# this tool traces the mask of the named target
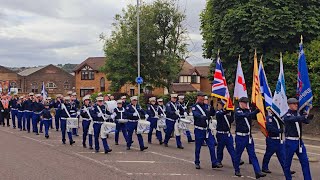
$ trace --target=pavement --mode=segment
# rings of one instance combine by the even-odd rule
[[[252,165],[248,164],[248,158],[247,153],[244,153],[242,159],[246,162],[241,168],[242,178],[235,177],[229,154],[225,151],[222,169],[211,169],[211,165],[209,153],[207,147],[202,147],[201,156],[201,170],[196,170],[193,163],[194,159],[194,143],[187,143],[184,135],[182,139],[185,149],[182,150],[175,147],[175,137],[169,141],[169,147],[160,146],[154,137],[153,144],[146,144],[149,148],[144,152],[139,151],[136,136],[134,136],[134,141],[133,148],[127,152],[123,137],[120,135],[120,145],[114,145],[114,140],[113,135],[107,140],[113,151],[108,154],[104,154],[102,148],[100,154],[82,147],[82,129],[79,129],[80,136],[73,138],[76,142],[73,146],[61,144],[61,131],[50,130],[50,138],[46,139],[43,134],[37,135],[9,127],[4,127],[0,126],[0,179],[3,180],[41,180],[57,180],[66,179],[70,180],[113,179],[195,179],[255,179],[254,173]],[[314,179],[320,176],[320,139],[314,138],[305,141],[310,161],[311,172]],[[269,167],[272,173],[261,179],[271,180],[276,179],[284,179],[281,167],[276,157],[272,157]],[[253,134],[258,159],[261,165],[265,147],[265,140],[263,136],[259,131]],[[301,168],[299,161],[295,158],[291,169],[297,172],[292,179],[303,179]],[[145,144],[148,138],[144,135]],[[100,140],[100,147],[103,145]]]

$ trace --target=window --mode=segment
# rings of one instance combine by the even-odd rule
[[[11,82],[10,85],[11,88],[17,88],[17,83],[15,82]]]
[[[31,92],[36,93],[38,93],[38,86],[37,82],[33,82],[31,85]]]
[[[196,72],[194,72],[191,77],[191,83],[200,83],[200,76],[198,76]]]
[[[94,70],[88,66],[85,66],[81,71],[81,80],[94,80]]]
[[[135,94],[135,90],[134,89],[130,89],[130,96],[134,96]]]
[[[191,83],[191,76],[180,76],[180,83]]]
[[[92,93],[93,93],[93,89],[80,89],[80,97],[85,97],[83,96],[88,95]]]
[[[105,91],[105,78],[101,78],[100,81],[100,91],[103,92]]]
[[[51,89],[56,88],[58,87],[54,84],[56,83],[50,82],[49,81],[46,85],[46,88]]]
[[[65,81],[64,84],[64,89],[70,89],[70,85],[69,81]]]

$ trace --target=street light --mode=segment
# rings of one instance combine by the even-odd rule
[[[139,28],[140,24],[139,11],[139,0],[137,0],[137,56],[138,72],[138,77],[140,77],[140,26]],[[140,97],[140,83],[138,83],[138,97]]]

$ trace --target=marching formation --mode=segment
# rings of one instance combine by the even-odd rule
[[[61,130],[62,143],[66,145],[66,132],[71,146],[74,144],[73,136],[78,136],[79,119],[82,119],[83,138],[82,143],[83,147],[87,149],[87,138],[89,147],[99,153],[100,147],[99,143],[101,139],[106,154],[112,151],[108,143],[109,134],[115,133],[115,145],[119,145],[120,131],[129,151],[134,142],[132,138],[133,134],[137,135],[139,146],[141,151],[148,149],[144,142],[142,134],[147,133],[149,145],[153,142],[153,135],[154,129],[156,138],[160,145],[168,147],[171,137],[175,136],[177,149],[184,149],[181,140],[181,135],[185,133],[189,142],[195,142],[195,168],[200,170],[200,155],[201,147],[206,145],[209,149],[212,168],[222,168],[223,153],[225,146],[231,157],[236,177],[241,176],[240,167],[243,162],[240,157],[246,148],[257,178],[264,177],[267,173],[271,173],[268,167],[271,156],[276,153],[287,180],[296,172],[290,170],[293,154],[297,153],[301,163],[305,179],[311,179],[309,165],[305,147],[299,137],[302,128],[295,128],[302,123],[308,123],[314,117],[310,115],[301,115],[297,113],[298,100],[292,98],[288,99],[289,109],[284,118],[284,126],[270,110],[266,125],[268,132],[266,140],[266,150],[261,169],[255,153],[253,137],[251,131],[252,122],[260,111],[255,105],[248,107],[249,99],[245,97],[239,98],[239,106],[235,111],[225,110],[225,101],[218,101],[216,108],[210,106],[207,95],[198,91],[196,103],[189,108],[184,102],[184,96],[172,94],[169,102],[164,105],[163,99],[150,98],[146,111],[138,105],[138,96],[130,97],[130,103],[126,101],[126,95],[117,100],[110,100],[110,96],[100,93],[93,103],[89,95],[83,97],[81,103],[77,98],[75,93],[70,92],[67,96],[57,95],[55,99],[48,98],[44,99],[40,94],[31,93],[27,96],[3,96],[0,104],[1,114],[1,125],[10,127],[10,111],[13,128],[22,131],[33,132],[36,136],[43,132],[43,125],[45,138],[49,138],[49,129]],[[231,129],[231,125],[235,120],[235,147]],[[192,123],[194,127],[194,141],[189,128]]]

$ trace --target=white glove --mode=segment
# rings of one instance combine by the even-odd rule
[[[139,115],[135,112],[134,114],[133,112],[133,116],[137,116]]]
[[[158,112],[156,112],[155,115],[157,118],[159,116]]]
[[[148,113],[147,115],[146,113],[145,118],[148,119],[149,117]]]
[[[103,116],[103,113],[97,113],[99,114],[96,116],[101,117]]]
[[[78,110],[77,115],[80,115],[80,112]]]
[[[1,110],[1,112],[4,112],[4,110]]]
[[[111,116],[112,119],[115,119],[116,115],[114,112]]]
[[[178,115],[180,114],[178,109],[176,112],[175,110],[175,114]]]
[[[187,112],[184,112],[184,117],[187,117],[188,116]]]

